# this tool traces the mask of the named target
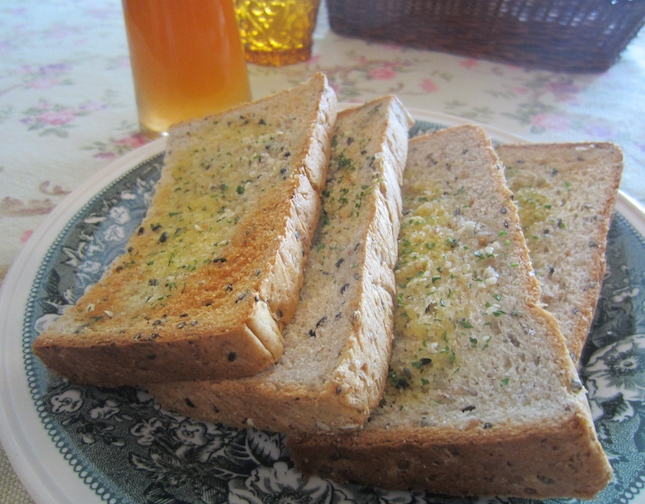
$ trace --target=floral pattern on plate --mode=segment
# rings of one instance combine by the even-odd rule
[[[34,338],[98,279],[115,257],[123,252],[128,238],[143,218],[158,180],[163,159],[161,153],[136,167],[93,198],[64,229],[46,255],[31,291],[24,323],[23,340],[25,367],[34,403],[53,443],[78,475],[103,501],[111,504],[137,502],[152,504],[289,503],[361,503],[470,502],[474,499],[443,498],[419,492],[397,492],[352,485],[342,485],[316,477],[306,479],[292,466],[283,435],[250,429],[244,430],[194,420],[162,409],[146,391],[134,388],[102,389],[75,385],[52,375],[30,351]],[[597,497],[596,502],[628,502],[645,486],[645,241],[621,215],[616,216],[609,234],[608,267],[591,335],[583,353],[581,374],[586,384],[597,430],[615,471],[614,481]],[[418,122],[411,134],[440,129],[440,124]],[[520,499],[486,498],[482,502],[516,502]]]

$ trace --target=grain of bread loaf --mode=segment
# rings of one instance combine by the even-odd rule
[[[358,427],[364,423],[373,407],[377,406],[385,383],[391,346],[395,286],[393,270],[397,255],[397,237],[401,207],[400,184],[407,151],[408,128],[412,125],[410,117],[396,98],[388,96],[338,114],[332,145],[332,153],[320,222],[315,235],[296,314],[284,331],[285,351],[279,363],[258,375],[236,380],[157,384],[149,386],[149,390],[164,407],[197,418],[222,422],[240,427],[252,426],[277,431],[325,432]]]
[[[276,363],[283,351],[282,327],[293,316],[313,233],[319,216],[320,199],[327,172],[332,129],[336,115],[337,99],[325,76],[319,73],[303,84],[264,99],[209,117],[180,124],[170,129],[162,175],[151,204],[139,230],[128,240],[127,251],[113,263],[104,276],[35,341],[34,352],[54,371],[78,383],[105,386],[252,375]]]
[[[362,430],[350,434],[324,435],[291,434],[288,442],[295,465],[306,474],[314,474],[340,481],[351,481],[389,489],[415,488],[448,495],[500,495],[533,498],[564,497],[592,497],[609,482],[612,472],[595,432],[584,391],[555,318],[539,306],[540,288],[532,271],[516,208],[504,180],[503,169],[483,129],[475,126],[462,126],[411,139],[403,186],[403,216],[399,241],[399,261],[396,271],[398,294],[391,368],[383,399]]]
[[[500,145],[495,150],[506,167],[505,176],[519,210],[521,222],[536,275],[541,283],[541,300],[558,321],[574,362],[578,362],[592,322],[604,274],[607,236],[622,172],[622,153],[618,147],[609,143],[561,143],[545,144]]]

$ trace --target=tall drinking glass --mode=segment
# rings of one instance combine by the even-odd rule
[[[166,133],[170,125],[182,121],[215,113],[251,99],[251,93],[233,0],[122,0],[140,127],[145,134],[152,138]]]

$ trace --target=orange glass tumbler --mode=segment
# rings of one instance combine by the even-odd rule
[[[152,138],[165,134],[171,125],[182,121],[205,116],[227,109],[237,104],[251,100],[251,90],[233,0],[122,0],[140,127],[145,134]]]

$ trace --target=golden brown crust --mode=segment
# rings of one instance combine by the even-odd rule
[[[432,493],[461,496],[497,495],[544,499],[567,496],[588,499],[604,488],[610,480],[612,472],[604,457],[586,413],[574,404],[571,412],[562,422],[546,425],[499,427],[488,429],[475,428],[464,431],[449,429],[433,429],[431,436],[422,428],[398,429],[393,436],[381,430],[362,433],[361,438],[349,436],[333,437],[320,444],[316,438],[301,439],[290,437],[288,443],[292,449],[292,460],[307,475],[316,475],[342,482],[357,482],[387,489],[424,489]]]
[[[126,251],[96,285],[35,341],[34,352],[53,370],[77,382],[105,386],[207,378],[250,376],[274,364],[283,352],[281,329],[293,314],[302,282],[303,270],[319,212],[321,184],[327,170],[331,133],[336,114],[336,99],[324,76],[319,74],[306,83],[273,96],[209,118],[178,125],[170,133],[164,170],[150,209],[138,232],[131,237]]]
[[[407,133],[411,120],[402,106],[394,97],[384,97],[360,108],[341,112],[337,121],[329,179],[325,193],[323,213],[309,262],[299,307],[293,320],[285,329],[285,353],[281,361],[271,369],[248,379],[152,385],[148,389],[165,407],[196,418],[222,422],[240,427],[250,426],[277,431],[298,430],[312,432],[357,428],[364,423],[371,409],[377,405],[384,385],[392,335],[393,298],[395,294],[393,269],[396,259],[396,238],[398,231],[401,205],[399,184],[407,152]]]

